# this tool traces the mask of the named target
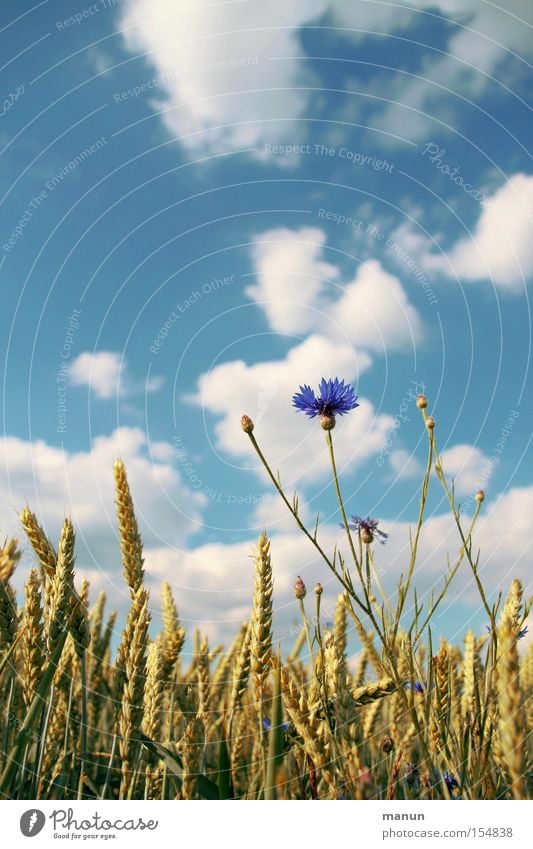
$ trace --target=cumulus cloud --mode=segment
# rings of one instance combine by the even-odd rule
[[[147,551],[147,564],[152,578],[171,580],[182,613],[190,629],[198,623],[215,639],[229,640],[236,628],[249,614],[253,583],[253,550],[255,539],[252,535],[247,542],[232,545],[208,544],[187,552],[170,551],[159,547]],[[495,601],[499,592],[505,593],[514,577],[521,578],[527,593],[531,583],[530,564],[533,535],[533,488],[515,488],[485,504],[473,537],[474,554],[481,550],[480,572],[489,600]],[[288,526],[283,532],[273,534],[271,550],[274,574],[274,626],[284,652],[290,647],[298,630],[298,620],[292,589],[296,576],[300,574],[310,591],[318,579],[325,587],[322,606],[324,620],[332,620],[339,586],[305,537]],[[430,515],[424,523],[420,540],[415,580],[419,598],[426,603],[432,590],[439,592],[448,563],[448,554],[453,564],[461,548],[461,540],[451,515]],[[447,597],[438,612],[437,626],[458,642],[474,620],[481,631],[484,625],[479,622],[480,598],[466,559],[455,577]],[[385,591],[393,596],[399,575],[406,572],[410,556],[409,527],[407,523],[383,518],[379,525],[390,534],[386,546],[375,546],[375,559]],[[330,554],[336,544],[343,553],[346,546],[342,530],[334,524],[320,525],[319,541]]]
[[[254,147],[260,140],[268,139],[272,118],[278,122],[273,131],[276,139],[294,137],[294,126],[290,120],[303,115],[311,95],[311,91],[298,90],[299,81],[309,83],[311,76],[301,65],[298,32],[301,25],[321,14],[325,7],[324,0],[308,0],[300,5],[274,0],[268,3],[236,2],[197,4],[177,3],[173,0],[128,0],[119,23],[126,46],[130,51],[141,54],[155,69],[161,95],[154,103],[170,132],[180,137],[184,145],[198,151],[219,153],[229,149]]]
[[[317,384],[317,376],[333,377],[341,374],[346,380],[358,383],[360,377],[370,364],[369,355],[357,351],[347,344],[336,343],[318,335],[313,335],[289,351],[284,359],[258,363],[250,366],[240,360],[223,363],[199,377],[197,393],[190,400],[220,418],[215,427],[217,445],[224,453],[250,464],[251,456],[248,440],[239,437],[239,417],[245,412],[255,420],[257,432],[274,467],[280,469],[285,483],[290,483],[305,473],[307,479],[316,479],[324,476],[329,467],[323,431],[289,406],[299,383]],[[351,470],[380,450],[392,425],[392,417],[377,414],[370,402],[362,400],[359,408],[349,415],[338,418],[335,434],[341,468],[349,463]]]
[[[396,478],[404,480],[419,477],[423,474],[423,469],[422,465],[416,456],[404,449],[397,449],[391,453],[389,459],[390,465],[395,474]]]
[[[428,127],[428,114],[434,101],[459,88],[472,96],[480,94],[503,59],[516,53],[526,55],[530,48],[529,28],[522,20],[525,12],[522,0],[509,0],[505,10],[494,4],[468,0],[413,0],[399,5],[353,0],[310,0],[293,4],[275,0],[268,3],[234,2],[188,5],[170,0],[126,0],[119,23],[126,49],[144,58],[156,73],[141,72],[139,84],[150,81],[153,107],[159,111],[167,129],[194,153],[217,153],[238,148],[254,148],[266,141],[293,141],[300,131],[296,121],[308,115],[314,92],[321,84],[305,59],[300,28],[322,19],[338,27],[339,37],[361,40],[395,32],[406,32],[420,21],[420,13],[428,13],[432,23],[437,14],[458,25],[451,27],[446,54],[428,53],[415,79],[402,76],[388,82],[383,94],[394,102],[382,109],[372,122],[392,138],[422,138]]]
[[[462,282],[489,280],[503,291],[514,294],[520,293],[533,275],[533,176],[518,172],[484,201],[478,218],[470,235],[459,239],[446,251],[437,253],[435,245],[428,237],[405,224],[400,225],[393,235],[396,242],[409,251],[417,260],[426,272],[436,272]]]
[[[340,268],[324,258],[326,235],[318,228],[303,228],[296,230],[277,228],[264,232],[256,237],[252,255],[257,281],[246,289],[246,294],[258,303],[264,311],[272,329],[284,333],[318,332],[334,340],[343,338],[360,348],[379,350],[400,349],[413,346],[421,333],[421,320],[398,279],[385,271],[377,261],[368,261],[358,267],[353,278],[346,283],[340,284]]]
[[[78,531],[78,564],[91,571],[96,581],[117,577],[120,560],[116,530],[114,495],[113,462],[120,456],[125,461],[144,540],[147,545],[182,545],[188,534],[197,529],[206,501],[205,496],[190,492],[173,464],[173,446],[155,442],[155,452],[151,452],[147,435],[141,429],[124,427],[116,430],[110,435],[95,437],[89,450],[69,452],[49,445],[41,439],[30,443],[11,435],[0,439],[0,463],[5,471],[0,482],[0,515],[12,517],[11,528],[14,535],[20,534],[15,518],[26,503],[37,513],[51,539],[56,539],[65,515],[70,515]],[[119,576],[118,586],[123,593],[122,580]]]
[[[442,466],[447,479],[453,479],[456,494],[460,496],[473,493],[487,483],[490,477],[492,468],[489,459],[486,454],[477,447],[467,444],[459,444],[441,453]]]
[[[456,243],[446,257],[440,259],[443,271],[446,266],[464,280],[477,280],[489,278],[497,285],[510,292],[519,293],[533,273],[533,177],[519,172],[487,199],[471,237],[467,237]]]
[[[117,352],[101,351],[99,352],[83,352],[72,361],[68,371],[69,379],[74,386],[88,386],[97,397],[103,400],[108,400],[118,395],[127,396],[143,392],[154,393],[162,387],[165,378],[158,376],[153,376],[144,382],[135,380],[131,375],[124,357]]]
[[[187,534],[193,521],[200,521],[205,502],[202,497],[188,492],[169,460],[170,452],[159,443],[158,454],[168,459],[154,462],[146,436],[139,429],[123,428],[109,436],[96,438],[90,451],[67,453],[38,440],[32,445],[11,436],[0,441],[0,460],[8,472],[0,489],[0,511],[5,516],[19,510],[27,499],[45,524],[47,533],[55,540],[65,513],[70,513],[78,531],[78,572],[90,578],[93,595],[102,588],[108,593],[110,607],[124,612],[128,598],[120,571],[113,501],[112,462],[120,453],[126,461],[145,548],[147,582],[151,590],[153,611],[157,614],[161,581],[170,581],[189,635],[198,624],[214,639],[229,640],[238,625],[249,616],[253,583],[253,546],[260,530],[254,531],[247,540],[233,544],[209,543],[187,548]],[[474,553],[481,548],[480,573],[491,601],[517,576],[528,586],[533,535],[533,488],[515,488],[485,503],[474,534]],[[299,573],[310,589],[318,579],[326,587],[323,600],[324,619],[332,618],[339,587],[302,534],[285,522],[273,503],[261,512],[271,538],[275,585],[275,626],[284,650],[291,645],[299,626],[291,587]],[[453,560],[462,545],[452,519],[448,515],[429,516],[423,526],[415,581],[421,598],[441,584],[449,553]],[[405,572],[409,556],[409,531],[407,523],[384,517],[379,524],[390,534],[387,546],[376,546],[375,558],[386,592],[393,593],[400,572]],[[448,601],[441,607],[441,622],[450,622],[457,602],[477,616],[480,608],[476,588],[466,561],[454,580]],[[319,529],[319,540],[329,553],[335,545],[345,548],[342,530],[329,519]],[[458,631],[462,632],[470,624],[456,619]],[[304,506],[305,516],[312,512]]]

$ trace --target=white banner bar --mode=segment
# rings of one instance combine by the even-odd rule
[[[134,801],[128,802],[98,801],[77,802],[38,801],[35,805],[27,802],[5,801],[1,803],[2,827],[2,845],[8,847],[57,847],[68,841],[85,845],[135,847],[158,846],[163,848],[183,845],[211,849],[290,849],[308,844],[319,847],[341,846],[345,849],[388,847],[395,849],[421,847],[493,847],[524,849],[532,844],[530,819],[533,812],[530,802],[502,801],[498,802],[469,801],[381,802],[370,801],[276,802]]]

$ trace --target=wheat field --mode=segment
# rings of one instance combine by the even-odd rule
[[[259,447],[251,419],[244,415],[242,426],[287,508],[340,586],[333,623],[326,628],[321,613],[322,585],[308,591],[300,577],[294,584],[294,603],[302,622],[292,649],[282,658],[273,635],[275,552],[266,533],[260,535],[254,551],[254,589],[249,615],[228,647],[212,646],[202,633],[185,634],[169,583],[161,585],[162,629],[156,635],[150,628],[150,598],[144,582],[143,548],[124,463],[114,464],[117,515],[124,579],[130,592],[129,612],[121,628],[102,593],[90,603],[90,586],[75,581],[75,528],[66,518],[57,544],[49,540],[29,506],[22,511],[20,521],[34,554],[35,566],[25,578],[24,599],[17,599],[12,579],[21,555],[16,539],[6,541],[0,551],[0,623],[1,795],[10,799],[254,799],[277,800],[525,799],[530,797],[533,666],[533,645],[519,653],[530,604],[518,579],[491,605],[481,581],[471,535],[485,496],[478,492],[475,517],[466,528],[437,455],[434,423],[420,400],[428,440],[428,465],[420,490],[420,514],[411,538],[411,557],[393,599],[383,596],[371,555],[378,525],[361,521],[354,532],[345,514],[334,459],[331,420],[323,422],[350,557],[321,549],[318,528],[307,529],[299,516],[297,499],[289,500]],[[437,592],[425,606],[418,600],[412,582],[430,477],[434,471],[445,488],[458,529],[459,549]],[[482,638],[467,630],[461,646],[434,637],[430,622],[460,567],[470,569],[490,624]],[[348,656],[348,635],[356,633],[359,647],[354,658]]]

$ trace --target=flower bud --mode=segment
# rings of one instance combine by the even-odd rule
[[[484,491],[480,489],[480,490],[477,491],[475,495],[475,499],[478,503],[482,503],[485,499],[485,495]]]
[[[417,407],[422,410],[423,409],[427,408],[428,403],[427,398],[424,394],[419,394],[416,401]]]
[[[320,418],[320,423],[321,427],[325,430],[332,430],[335,426],[336,423],[335,416],[330,414],[323,414]]]
[[[315,586],[314,591],[317,596],[320,596],[323,592],[323,587],[320,582],[317,582]]]
[[[436,424],[435,420],[432,416],[428,416],[426,419],[426,428],[429,430],[433,430]]]
[[[294,593],[295,597],[299,600],[305,598],[306,594],[306,588],[302,579],[299,575],[295,581],[294,588]]]
[[[252,433],[254,429],[254,424],[251,418],[246,415],[241,416],[241,426],[243,431],[248,434]]]

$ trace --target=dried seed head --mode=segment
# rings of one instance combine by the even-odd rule
[[[294,588],[294,594],[296,598],[300,600],[306,597],[306,587],[301,577],[299,575],[295,581]]]
[[[320,418],[320,423],[321,427],[325,430],[332,430],[335,426],[336,423],[335,416],[330,414],[323,414]]]
[[[394,747],[394,743],[393,739],[389,736],[385,736],[382,741],[381,746],[383,753],[390,753]]]
[[[485,499],[485,495],[484,491],[480,489],[480,490],[477,491],[475,495],[475,499],[478,503],[482,503]]]
[[[361,533],[361,541],[366,544],[369,544],[373,542],[374,538],[373,534],[371,530],[367,528],[362,528]]]
[[[323,587],[320,582],[317,582],[315,586],[314,591],[317,596],[320,596],[323,592]]]
[[[434,416],[428,416],[426,419],[426,428],[429,430],[433,430],[435,426],[436,423],[434,418],[432,417]]]
[[[416,404],[419,409],[426,409],[428,404],[427,397],[423,394],[419,394],[417,398]]]
[[[243,431],[248,434],[252,433],[254,429],[254,425],[253,420],[248,416],[244,414],[241,418],[241,426]]]

